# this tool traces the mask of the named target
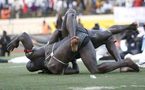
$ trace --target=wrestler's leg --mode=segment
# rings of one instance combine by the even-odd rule
[[[133,23],[129,25],[116,25],[112,26],[108,29],[111,33],[112,31],[112,34],[117,34],[123,32],[127,30],[137,30],[137,24]]]
[[[90,30],[89,32],[88,30],[88,35],[93,43],[95,47],[96,45],[97,47],[98,42],[100,44],[103,44],[105,40],[106,41],[112,34],[112,33],[108,31],[94,30]]]
[[[25,32],[23,33],[22,34],[17,36],[13,39],[12,39],[10,43],[8,44],[7,49],[9,51],[13,50],[13,49],[18,47],[19,45],[20,40],[21,41],[25,49],[30,50],[32,50],[33,46],[32,40],[31,40],[30,36],[26,33]]]
[[[118,51],[117,50],[117,49],[114,43],[115,43],[115,42],[112,36],[107,39],[109,40],[106,40],[105,44],[108,51],[111,55],[112,56],[114,56],[112,57],[116,60],[114,61],[121,62],[122,61],[121,57]]]
[[[97,65],[95,54],[94,47],[93,48],[90,41],[87,45],[80,50],[80,54],[83,62],[84,62],[85,65],[91,73],[98,73],[96,72],[104,73],[112,71],[118,68],[125,67],[129,67],[133,69],[138,72],[139,71],[139,67],[132,61],[129,59],[118,62],[106,62],[99,65]]]
[[[97,67],[96,69],[97,64],[96,57],[96,52],[94,47],[93,46],[92,42],[90,40],[84,47],[79,50],[80,55],[83,62],[87,68],[90,72],[91,73],[93,74],[98,72]]]
[[[124,60],[120,62],[105,62],[97,66],[98,69],[100,73],[106,73],[114,70],[122,67],[128,67],[132,69],[137,72],[139,72],[139,68],[138,65],[136,65],[131,59],[128,59]]]
[[[72,9],[68,9],[68,10],[64,17],[64,21],[63,21],[61,29],[62,31],[62,37],[64,37],[68,36],[68,33],[71,37],[76,36],[76,28],[77,24],[76,17],[76,11]]]
[[[33,49],[32,51],[33,45],[32,41],[30,37],[27,33],[23,32],[25,33],[21,33],[23,34],[17,36],[13,39],[11,41],[8,45],[7,48],[8,51],[10,51],[19,46],[19,42],[21,42],[23,44],[24,48],[26,51],[25,50],[26,55],[29,59],[34,58],[41,57],[39,56],[44,56],[45,54],[43,47],[37,48],[39,49]],[[33,54],[30,54],[31,53]]]
[[[64,18],[64,21],[62,25],[62,30],[61,28],[62,32],[62,36],[63,38],[69,35],[71,39],[71,43],[70,41],[71,45],[71,48],[73,52],[76,52],[78,49],[79,38],[76,36],[77,24],[76,17],[76,13],[73,9],[69,9],[67,12],[67,13]]]
[[[104,44],[105,44],[108,51],[114,58],[116,61],[121,61],[122,60],[118,51],[117,50],[116,45],[115,47],[114,41],[112,35],[112,33],[108,31],[98,31],[94,30],[96,31],[92,30],[91,31],[87,31],[89,32],[89,36],[91,40],[92,41],[95,48],[97,48],[97,46]]]
[[[94,55],[91,55],[94,53],[90,53],[93,51],[86,49],[87,48],[87,44],[84,49],[80,50],[82,53],[80,53],[81,55],[81,57],[84,63],[88,69],[91,73],[95,73],[99,72],[100,73],[104,73],[112,71],[118,68],[125,67],[129,67],[136,71],[137,72],[139,72],[139,67],[132,61],[130,59],[124,60],[120,62],[105,62],[99,65],[96,65],[97,63],[95,59]]]
[[[31,39],[27,33],[22,33],[22,34],[18,36],[13,39],[12,40],[8,45],[8,49],[9,51],[14,49],[14,48],[18,47],[19,43],[19,42],[23,42],[22,43],[26,51],[25,53],[27,58],[31,59],[30,60],[27,64],[26,66],[29,71],[34,72],[32,71],[42,70],[40,69],[44,68],[44,64],[43,66],[44,60],[43,62],[45,53],[43,48],[41,47],[37,49],[33,49],[32,51],[33,45],[33,44],[31,40]],[[29,50],[31,51],[28,51]]]

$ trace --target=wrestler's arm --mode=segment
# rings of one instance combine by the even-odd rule
[[[60,40],[61,38],[61,31],[59,30],[55,30],[53,34],[51,36],[49,40],[49,44],[55,43],[56,42]]]

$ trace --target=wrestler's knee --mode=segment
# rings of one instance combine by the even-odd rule
[[[23,40],[29,36],[26,32],[24,32],[19,36],[19,40],[23,41]]]

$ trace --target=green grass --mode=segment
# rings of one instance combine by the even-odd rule
[[[8,60],[12,58],[20,56],[24,56],[25,54],[22,52],[17,53],[15,52],[11,52],[10,56],[5,55],[7,56],[1,56],[0,59],[8,59]]]
[[[0,63],[0,90],[111,90],[109,89],[118,90],[145,90],[145,69],[141,69],[141,72],[137,73],[133,72],[123,73],[121,73],[117,70],[114,71],[109,73],[103,74],[96,74],[94,75],[98,78],[94,79],[90,78],[90,74],[83,64],[80,62],[79,61],[80,70],[80,74],[68,75],[54,75],[42,74],[38,74],[38,72],[30,72],[26,70],[25,65],[26,64],[20,64],[4,63]],[[10,57],[5,57],[6,59],[9,58],[9,59],[17,56],[20,56],[25,55],[21,53],[17,54],[13,53]]]
[[[21,64],[1,63],[0,66],[0,90],[100,90],[96,88],[103,87],[105,88],[101,90],[111,89],[120,90],[144,90],[145,88],[145,69],[141,69],[141,72],[137,73],[133,72],[124,73],[120,73],[118,70],[105,74],[96,74],[94,75],[98,78],[94,79],[90,78],[90,74],[89,73],[82,63],[79,63],[80,67],[80,74],[68,75],[54,75],[40,74],[36,74],[39,72],[28,72],[25,67],[25,64]],[[93,88],[95,89],[90,89]]]

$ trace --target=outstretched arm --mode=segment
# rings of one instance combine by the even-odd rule
[[[55,31],[51,36],[49,42],[49,44],[51,44],[56,42],[60,40],[61,38],[61,31],[59,30],[55,30]]]

